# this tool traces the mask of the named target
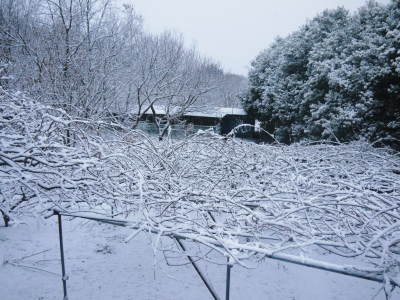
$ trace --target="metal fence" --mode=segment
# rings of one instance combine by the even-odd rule
[[[267,256],[272,259],[289,263],[305,266],[330,272],[337,273],[354,277],[379,282],[385,282],[385,277],[383,275],[378,275],[371,273],[367,273],[353,269],[348,269],[344,267],[316,260],[309,260],[305,261],[303,257],[298,257],[288,254],[275,253]],[[63,300],[68,300],[67,289],[66,283],[68,279],[66,272],[64,250],[62,224],[62,216],[86,219],[117,226],[128,227],[135,229],[140,229],[134,227],[130,221],[91,216],[86,214],[64,212],[57,210],[53,210],[53,215],[57,215],[58,219],[59,238],[61,261],[63,290],[64,296]],[[222,299],[217,293],[210,282],[202,272],[193,257],[187,256],[189,261],[207,288],[212,298],[216,300]],[[228,261],[226,272],[226,292],[225,299],[230,300],[230,279],[232,266]],[[163,235],[165,235],[176,240],[178,244],[183,251],[186,251],[185,246],[183,242],[186,238],[172,232]],[[154,230],[150,233],[157,234],[161,233]]]

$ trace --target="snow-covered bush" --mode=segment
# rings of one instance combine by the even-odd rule
[[[321,252],[344,259],[340,264],[319,263],[320,267],[334,268],[338,271],[384,279],[389,283],[399,284],[400,222],[400,158],[396,153],[384,148],[377,149],[363,142],[339,145],[324,144],[260,145],[206,132],[200,132],[185,140],[158,140],[147,136],[140,132],[97,121],[73,119],[63,112],[42,105],[19,94],[3,91],[1,96],[0,127],[0,175],[1,199],[0,206],[3,216],[14,216],[29,212],[40,213],[49,208],[57,208],[66,212],[88,211],[132,221],[133,237],[138,230],[192,241],[210,250],[199,249],[198,257],[210,259],[206,254],[211,250],[231,258],[233,262],[243,265],[264,257],[279,257],[286,260],[307,263],[317,263],[305,257]]]
[[[23,209],[35,212],[48,207],[48,202],[58,206],[63,206],[65,201],[69,202],[77,201],[86,191],[87,186],[96,178],[90,173],[89,169],[96,165],[97,159],[89,150],[82,147],[74,147],[67,145],[67,139],[80,137],[70,124],[70,119],[63,111],[44,106],[18,92],[11,92],[2,90],[0,96],[0,173],[1,191],[0,210],[6,223],[11,214]]]
[[[248,111],[262,121],[266,130],[275,134],[277,139],[287,143],[306,139],[317,140],[326,139],[347,141],[364,137],[372,141],[399,139],[400,107],[399,103],[400,83],[400,75],[398,65],[400,53],[399,30],[400,7],[398,1],[393,1],[387,5],[381,5],[371,1],[352,16],[345,9],[327,10],[287,37],[277,39],[273,45],[258,56],[253,63],[249,75],[249,89],[243,98],[243,102]]]
[[[115,124],[85,119],[74,119],[62,110],[46,106],[19,93],[2,90],[0,96],[0,187],[1,196],[0,209],[6,226],[12,215],[16,216],[20,213],[40,214],[51,208],[83,210],[92,208],[107,207],[107,215],[124,213],[128,214],[138,206],[139,192],[138,182],[141,177],[139,171],[149,164],[160,161],[158,150],[147,137],[140,132],[132,131]]]

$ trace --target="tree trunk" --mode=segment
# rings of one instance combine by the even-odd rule
[[[4,224],[5,227],[9,227],[10,217],[2,210],[0,210],[1,213],[3,218]]]
[[[171,126],[168,120],[167,123],[166,128],[165,126],[159,135],[159,139],[160,141],[163,140],[164,136],[168,133],[169,133],[170,126]]]

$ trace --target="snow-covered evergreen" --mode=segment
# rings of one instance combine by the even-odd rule
[[[286,38],[279,38],[268,49],[264,51],[254,60],[249,76],[250,86],[242,101],[248,111],[264,122],[264,128],[275,135],[278,140],[285,142],[291,142],[303,139],[331,139],[345,141],[365,137],[372,141],[398,139],[400,130],[400,73],[398,68],[400,57],[399,30],[400,9],[398,1],[393,1],[387,6],[370,1],[356,13],[352,15],[343,8],[325,11]]]

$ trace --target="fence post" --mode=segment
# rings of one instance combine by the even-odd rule
[[[214,300],[220,300],[216,292],[212,286],[207,280],[205,276],[204,276],[199,268],[191,256],[187,256],[187,257],[189,261],[192,265],[199,276],[209,291]],[[175,238],[175,239],[183,251],[186,251],[186,249],[182,242],[178,239],[180,238]]]
[[[225,299],[228,300],[230,299],[230,283],[231,271],[232,265],[230,263],[230,259],[228,256],[227,260],[227,264],[226,277],[226,295]]]
[[[63,292],[64,296],[63,300],[68,300],[67,291],[66,280],[67,282],[68,276],[66,275],[65,266],[64,252],[63,243],[62,222],[62,218],[61,214],[57,211],[54,211],[54,214],[56,214],[58,218],[59,239],[60,246],[61,262],[62,272]]]

